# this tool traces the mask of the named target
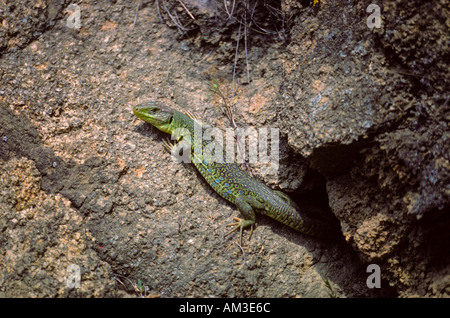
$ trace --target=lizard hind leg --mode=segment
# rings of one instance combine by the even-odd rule
[[[250,240],[253,233],[253,228],[255,221],[253,220],[247,220],[235,217],[234,220],[238,222],[228,224],[228,226],[234,226],[234,228],[226,234],[224,235],[227,236],[232,233],[239,229],[240,231],[240,246],[242,246],[242,238],[243,228],[250,226],[251,228],[250,235],[248,240]]]
[[[255,223],[255,218],[256,220],[254,209],[264,209],[264,204],[257,200],[257,199],[250,196],[238,196],[236,199],[235,204],[241,214],[243,218],[234,218],[238,222],[228,225],[230,226],[234,226],[234,229],[233,229],[224,236],[226,236],[232,233],[238,229],[240,229],[240,241],[242,247],[242,235],[243,229],[249,226],[251,227],[249,241],[251,237],[253,232],[253,227]]]

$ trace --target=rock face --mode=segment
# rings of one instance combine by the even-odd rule
[[[111,275],[111,269],[109,265],[100,260],[95,249],[94,238],[86,229],[81,216],[72,208],[70,201],[59,194],[53,195],[45,193],[41,188],[41,175],[31,160],[22,158],[5,162],[0,159],[0,212],[1,220],[0,229],[2,233],[1,242],[0,264],[2,269],[0,273],[0,296],[5,297],[103,297],[112,296],[115,283]]]
[[[281,90],[285,108],[279,115],[282,124],[288,127],[288,143],[309,161],[310,166],[326,176],[326,186],[331,209],[341,222],[343,233],[346,239],[366,261],[385,263],[390,283],[409,295],[413,294],[446,295],[449,286],[438,291],[433,287],[426,289],[424,281],[448,280],[449,253],[440,254],[439,250],[446,248],[437,241],[448,242],[449,235],[450,161],[448,89],[448,36],[444,35],[448,29],[448,11],[443,2],[397,1],[383,1],[381,27],[370,29],[365,21],[370,14],[365,12],[372,1],[360,1],[351,6],[323,6],[317,14],[300,15],[291,32],[291,41],[287,48],[283,61],[284,81]]]
[[[313,7],[310,1],[232,1],[184,0],[184,9],[177,0],[131,3],[124,1],[97,2],[88,0],[70,8],[70,1],[9,1],[0,13],[0,297],[99,297],[123,295],[122,291],[140,296],[192,297],[448,297],[450,293],[450,254],[447,246],[450,239],[450,110],[448,98],[448,30],[449,26],[448,1],[384,1],[374,8],[372,1],[324,1]],[[334,241],[317,240],[295,232],[260,215],[252,239],[241,248],[225,235],[228,222],[239,213],[211,190],[191,166],[174,163],[161,145],[163,135],[132,116],[131,107],[151,99],[194,114],[220,128],[230,126],[220,109],[226,100],[233,108],[236,126],[278,128],[280,132],[280,162],[277,174],[262,174],[263,164],[245,166],[256,177],[275,188],[289,192],[300,208],[338,221],[344,238]],[[368,264],[380,265],[381,288],[370,289],[366,283]],[[211,93],[210,78],[216,80],[224,97]],[[82,15],[79,26],[71,22],[78,9]],[[80,285],[72,285],[72,279],[79,269]]]

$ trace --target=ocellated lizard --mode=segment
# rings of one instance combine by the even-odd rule
[[[190,156],[197,169],[211,187],[222,197],[235,205],[242,215],[242,219],[235,218],[238,222],[231,224],[235,228],[226,235],[240,228],[241,243],[242,241],[242,229],[250,225],[252,232],[255,221],[255,211],[266,215],[305,234],[318,237],[327,237],[336,233],[335,225],[311,217],[301,213],[297,205],[283,192],[271,189],[258,180],[252,177],[235,163],[215,162],[201,156],[204,149],[209,141],[202,140],[198,142],[193,137],[195,124],[199,122],[193,117],[153,102],[137,106],[132,110],[137,117],[151,124],[161,131],[169,134],[176,133],[176,129],[185,128],[191,136],[190,140],[186,140],[185,135],[176,135],[177,141],[190,142],[191,151]],[[166,143],[165,145],[168,150],[172,150],[174,146]],[[226,155],[223,150],[224,159]]]

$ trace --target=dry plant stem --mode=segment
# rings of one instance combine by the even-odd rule
[[[231,11],[231,13],[228,9],[228,7],[226,3],[226,0],[224,0],[224,7],[226,11],[226,12],[228,15],[228,19],[231,19],[234,11],[235,6],[235,2],[237,1],[233,0]]]
[[[189,15],[193,20],[195,20],[194,16],[193,16],[181,0],[178,0],[178,1]]]
[[[246,62],[247,76],[248,84],[250,84],[250,80],[249,65],[248,58],[247,41],[247,34],[248,32],[247,25],[244,25],[244,42],[245,52]]]
[[[164,20],[161,13],[160,8],[159,0],[156,0],[156,5],[158,13],[161,23],[164,23]]]
[[[136,10],[136,12],[134,20],[132,27],[133,29],[136,23],[139,9],[141,2],[141,0],[138,2],[138,4]]]
[[[212,91],[217,94],[222,98],[224,105],[224,107],[220,106],[219,106],[224,114],[225,114],[232,124],[233,128],[236,129],[237,127],[236,123],[235,122],[232,110],[228,104],[226,100],[226,98],[217,85]]]
[[[239,26],[237,42],[236,46],[235,57],[233,72],[232,87],[232,109],[234,112],[235,104],[234,100],[236,88],[235,87],[235,77],[237,65],[238,54],[239,44],[241,31],[242,21]]]
[[[242,255],[242,256],[245,260],[245,252],[243,248],[238,242],[233,242],[240,248]]]
[[[232,14],[234,9],[234,5],[235,1],[233,1],[233,10],[229,13],[228,7],[224,4],[225,9],[220,8],[220,10],[225,11],[225,12],[228,16],[229,19],[233,19],[237,22],[244,24],[247,24],[247,27],[261,34],[269,35],[273,35],[276,34],[281,37],[280,33],[284,34],[285,36],[285,32],[284,28],[280,31],[278,30],[274,31],[268,30],[258,25],[254,19],[253,21],[253,13],[255,12],[256,6],[260,3],[256,2],[252,10],[251,19],[249,24],[241,18],[240,20],[239,18],[232,16]],[[265,8],[266,7],[273,12],[274,12],[274,15],[280,15],[278,10],[276,9],[272,6],[265,4]],[[245,5],[248,11],[249,6],[247,1],[246,0]],[[253,22],[255,25],[255,27],[251,28],[250,27]],[[282,19],[282,23],[284,26],[284,19]]]
[[[177,27],[180,32],[183,33],[183,31],[189,31],[189,29],[184,27],[179,20],[178,16],[175,12],[175,16],[172,15],[167,7],[165,3],[165,0],[161,0],[163,7],[167,14],[171,19]],[[158,0],[158,4],[159,6],[159,2]]]
[[[242,23],[241,22],[239,26],[238,37],[236,47],[235,58],[233,72],[232,93],[232,102],[231,113],[234,113],[235,109],[235,92],[236,94],[235,78],[237,65],[238,53],[241,30]],[[240,156],[244,153],[242,147],[242,143],[238,141],[241,139],[238,139],[237,147],[238,155],[239,156]],[[236,130],[236,126],[237,127],[233,120],[233,125]]]

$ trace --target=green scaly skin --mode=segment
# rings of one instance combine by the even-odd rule
[[[199,122],[181,112],[150,102],[148,104],[136,106],[132,111],[137,117],[151,124],[165,133],[172,134],[176,128],[186,128],[191,137],[191,160],[210,186],[222,197],[236,206],[242,215],[242,219],[235,218],[239,221],[230,225],[236,226],[230,233],[239,228],[242,236],[242,228],[255,225],[255,211],[266,215],[288,226],[305,234],[317,237],[328,237],[337,230],[332,225],[301,214],[297,206],[286,194],[271,189],[245,172],[235,163],[227,163],[209,162],[208,158],[202,157],[202,161],[198,160],[198,153],[202,154],[202,150],[212,141],[205,141],[197,142],[194,137],[194,125]],[[177,135],[177,142],[185,141],[185,137]],[[225,150],[223,156],[225,159]]]

